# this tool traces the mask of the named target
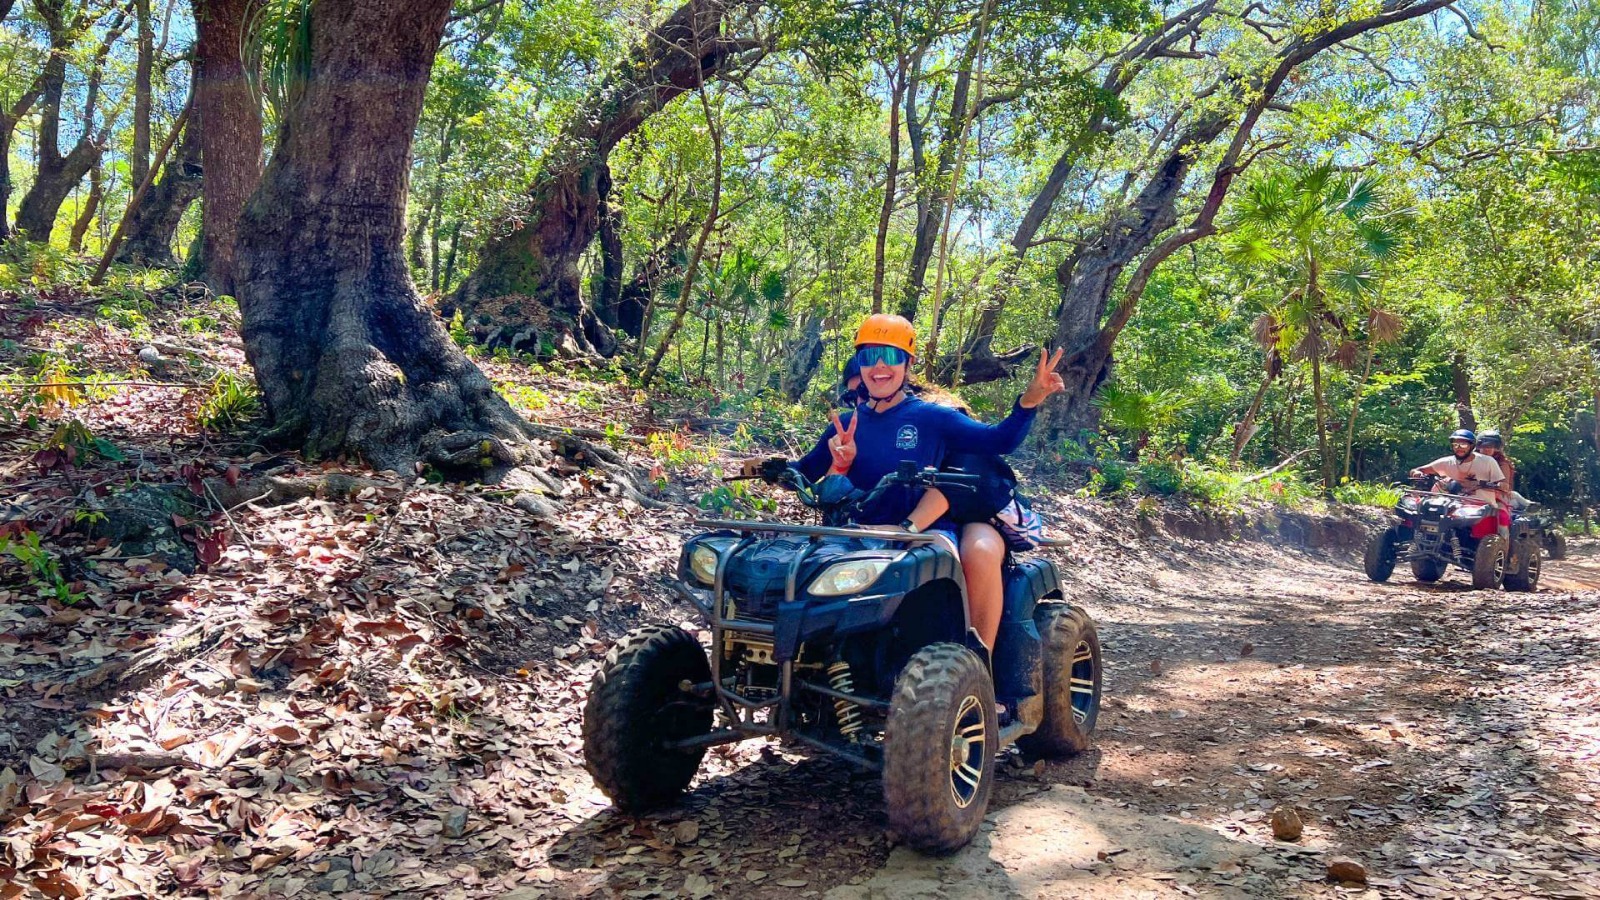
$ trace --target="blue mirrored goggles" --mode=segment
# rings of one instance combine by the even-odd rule
[[[864,370],[881,362],[891,366],[903,364],[909,360],[909,353],[897,347],[877,345],[860,347],[856,353],[855,357],[860,366]]]

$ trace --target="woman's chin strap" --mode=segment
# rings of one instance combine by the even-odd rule
[[[875,412],[881,412],[882,410],[878,404],[893,405],[906,390],[903,386],[893,394],[886,398],[869,398],[867,402],[868,407]]]

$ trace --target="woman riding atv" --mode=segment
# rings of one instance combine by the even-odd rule
[[[1038,404],[1065,387],[1054,368],[1063,356],[1060,350],[1047,358],[1043,351],[1034,376],[1006,418],[994,427],[978,423],[952,408],[923,401],[907,390],[908,373],[915,359],[915,328],[900,315],[874,314],[860,325],[854,344],[867,397],[864,403],[842,417],[836,412],[814,448],[794,465],[809,479],[816,480],[827,474],[844,474],[861,490],[869,490],[904,461],[913,461],[920,467],[938,467],[950,451],[1004,455],[1019,447],[1032,424]],[[944,517],[949,502],[938,492],[897,488],[886,493],[857,519],[863,525],[897,524],[910,532],[939,531],[958,547],[967,589],[970,620],[984,646],[993,649],[1000,623],[1003,596],[1001,570],[1006,547],[998,532],[990,526],[968,527],[958,540],[955,524]],[[760,466],[753,460],[745,468]]]
[[[1504,453],[1504,439],[1498,430],[1489,429],[1478,434],[1476,448],[1480,454],[1491,458],[1499,465],[1503,475],[1502,487],[1505,492],[1508,505],[1514,511],[1524,510],[1529,504],[1526,498],[1515,490],[1515,480],[1516,472],[1514,462]]]

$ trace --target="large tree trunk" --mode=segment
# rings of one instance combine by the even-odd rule
[[[151,16],[150,0],[134,0],[136,23],[136,55],[133,122],[133,144],[130,159],[130,181],[135,187],[143,183],[149,171],[151,148],[152,71],[154,52],[154,34]]]
[[[609,189],[608,155],[616,144],[675,98],[701,84],[761,45],[757,41],[723,36],[728,15],[740,6],[733,0],[688,0],[661,24],[650,30],[594,93],[581,103],[548,153],[527,195],[521,225],[486,245],[477,268],[454,293],[447,309],[461,308],[470,327],[489,343],[503,342],[535,351],[545,339],[568,354],[613,353],[616,342],[582,296],[577,263],[600,227],[602,205]]]
[[[922,56],[920,52],[906,91],[906,119],[909,131],[913,136],[913,172],[917,185],[917,216],[907,280],[897,313],[914,322],[926,287],[926,276],[938,242],[948,203],[946,191],[953,172],[958,145],[971,123],[968,108],[975,59],[983,42],[982,34],[987,27],[986,19],[977,24],[964,52],[953,88],[951,106],[945,118],[932,173],[926,170],[922,133],[926,120],[920,117],[916,108]]]
[[[7,109],[0,109],[0,242],[10,237],[10,227],[6,216],[12,191],[12,183],[9,162],[13,137],[18,123],[31,109],[42,93],[46,76],[46,72],[41,72],[27,89]]]
[[[798,341],[788,347],[783,355],[785,362],[783,369],[778,374],[779,380],[778,389],[792,402],[797,402],[803,397],[820,365],[823,355],[823,342],[822,338],[823,316],[817,312],[806,316]]]
[[[431,67],[451,5],[450,0],[368,0],[311,6],[311,72],[302,97],[287,114],[273,157],[240,223],[237,247],[237,281],[246,353],[256,373],[276,441],[287,441],[318,457],[351,453],[378,467],[410,472],[419,455],[437,458],[453,449],[490,464],[508,461],[512,452],[501,441],[521,435],[521,422],[478,370],[450,340],[441,322],[424,306],[411,282],[403,254],[406,199],[413,137]]]
[[[146,198],[134,212],[129,227],[127,240],[118,250],[115,262],[163,268],[177,268],[178,262],[171,243],[184,213],[201,192],[202,179],[200,124],[192,114],[179,144],[179,151],[163,168],[160,181],[152,185]]]
[[[1198,153],[1226,129],[1229,119],[1223,114],[1210,114],[1192,125],[1146,182],[1133,204],[1105,224],[1088,244],[1062,262],[1056,273],[1061,299],[1052,346],[1068,348],[1069,357],[1063,364],[1064,396],[1046,406],[1041,415],[1048,437],[1078,439],[1082,432],[1098,428],[1098,412],[1091,402],[1095,392],[1110,374],[1111,348],[1115,335],[1106,335],[1101,327],[1109,301],[1124,268],[1176,222],[1175,206]]]
[[[1100,137],[1117,129],[1111,120],[1113,111],[1120,107],[1119,98],[1149,63],[1170,52],[1172,48],[1196,34],[1214,12],[1216,0],[1203,0],[1169,17],[1118,56],[1108,69],[1092,107],[1081,126],[1067,142],[1019,223],[1010,242],[1011,252],[988,300],[982,305],[959,353],[939,367],[936,377],[945,382],[979,383],[1008,377],[1017,364],[1031,355],[1032,343],[998,355],[993,350],[994,335],[1025,255],[1034,245],[1040,231],[1077,164]],[[1159,149],[1177,123],[1176,116],[1151,144]]]
[[[241,53],[246,23],[261,0],[190,0],[197,29],[195,95],[195,112],[203,127],[199,129],[203,167],[202,216],[199,250],[201,262],[196,275],[219,294],[235,294],[235,250],[240,217],[261,176],[262,125],[255,95],[249,83]]]
[[[61,206],[70,192],[99,161],[109,140],[112,122],[109,118],[97,132],[95,120],[104,66],[114,44],[125,31],[128,23],[125,9],[116,14],[91,58],[85,90],[80,135],[75,145],[64,156],[60,151],[60,125],[66,82],[66,65],[71,51],[87,21],[86,10],[78,10],[69,19],[67,4],[58,0],[42,0],[35,5],[48,31],[52,53],[43,70],[36,178],[19,204],[17,227],[33,241],[48,242]]]

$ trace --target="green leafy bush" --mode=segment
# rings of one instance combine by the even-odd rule
[[[1184,486],[1184,477],[1182,469],[1177,464],[1160,460],[1140,464],[1137,468],[1137,475],[1141,487],[1148,492],[1164,496],[1176,495]]]
[[[220,372],[213,381],[210,392],[196,414],[196,423],[203,428],[216,431],[230,431],[241,426],[256,413],[259,407],[259,397],[253,384],[228,372]]]

